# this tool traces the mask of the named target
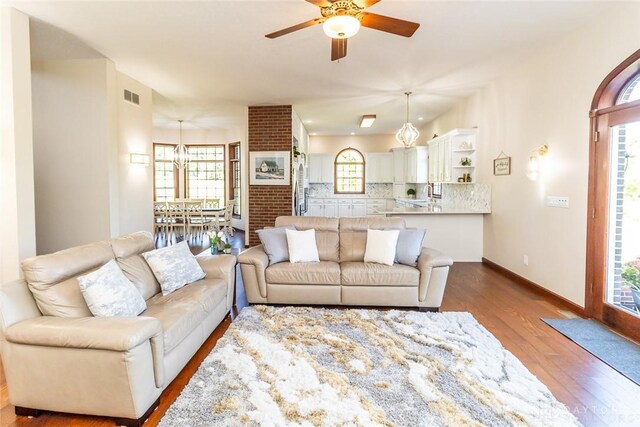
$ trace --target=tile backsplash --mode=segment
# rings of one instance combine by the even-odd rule
[[[393,184],[365,184],[365,192],[364,197],[381,198],[393,198]],[[354,197],[354,195],[334,195],[334,185],[327,183],[325,184],[310,184],[309,191],[309,196],[321,198],[324,197]]]
[[[441,202],[443,206],[462,207],[483,212],[491,212],[491,186],[488,184],[450,184],[442,183],[442,197]]]

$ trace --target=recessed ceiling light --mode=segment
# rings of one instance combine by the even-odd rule
[[[308,119],[309,120],[305,120],[305,123],[310,124],[308,123],[312,123],[312,120]]]
[[[360,126],[362,128],[366,128],[371,127],[376,119],[376,115],[370,114],[368,115],[363,115],[361,119]]]
[[[318,134],[314,132],[313,132],[308,135],[315,136]]]
[[[418,120],[421,121],[423,120],[423,117],[419,117]]]
[[[355,132],[351,132],[350,135],[355,135]]]

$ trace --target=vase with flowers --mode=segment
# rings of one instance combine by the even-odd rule
[[[213,232],[209,231],[208,234],[211,245],[211,255],[217,255],[220,251],[224,250],[225,244],[227,244],[227,236],[223,231]]]
[[[640,311],[640,257],[628,262],[624,264],[623,263],[621,276],[624,281],[630,288],[632,292],[633,299],[637,309]]]

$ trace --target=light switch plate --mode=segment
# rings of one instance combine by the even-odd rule
[[[547,206],[557,208],[569,208],[569,198],[565,196],[547,196],[546,202]]]

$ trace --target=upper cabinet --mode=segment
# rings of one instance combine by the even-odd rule
[[[459,182],[464,182],[471,183],[475,182],[476,176],[475,172],[476,166],[476,149],[477,129],[455,129],[428,142],[429,152],[429,182],[442,182],[446,183]]]
[[[401,147],[392,149],[393,163],[393,173],[394,177],[393,182],[396,184],[405,184],[405,148]]]
[[[394,182],[394,167],[393,169],[394,155],[391,153],[366,153],[365,156],[366,161],[365,166],[365,176],[366,174],[365,183],[390,183]]]
[[[404,181],[408,183],[428,183],[428,148],[423,146],[418,147],[413,147],[404,150],[405,163],[404,172],[405,176]]]
[[[309,154],[308,159],[309,183],[334,183],[334,155],[330,154]]]

